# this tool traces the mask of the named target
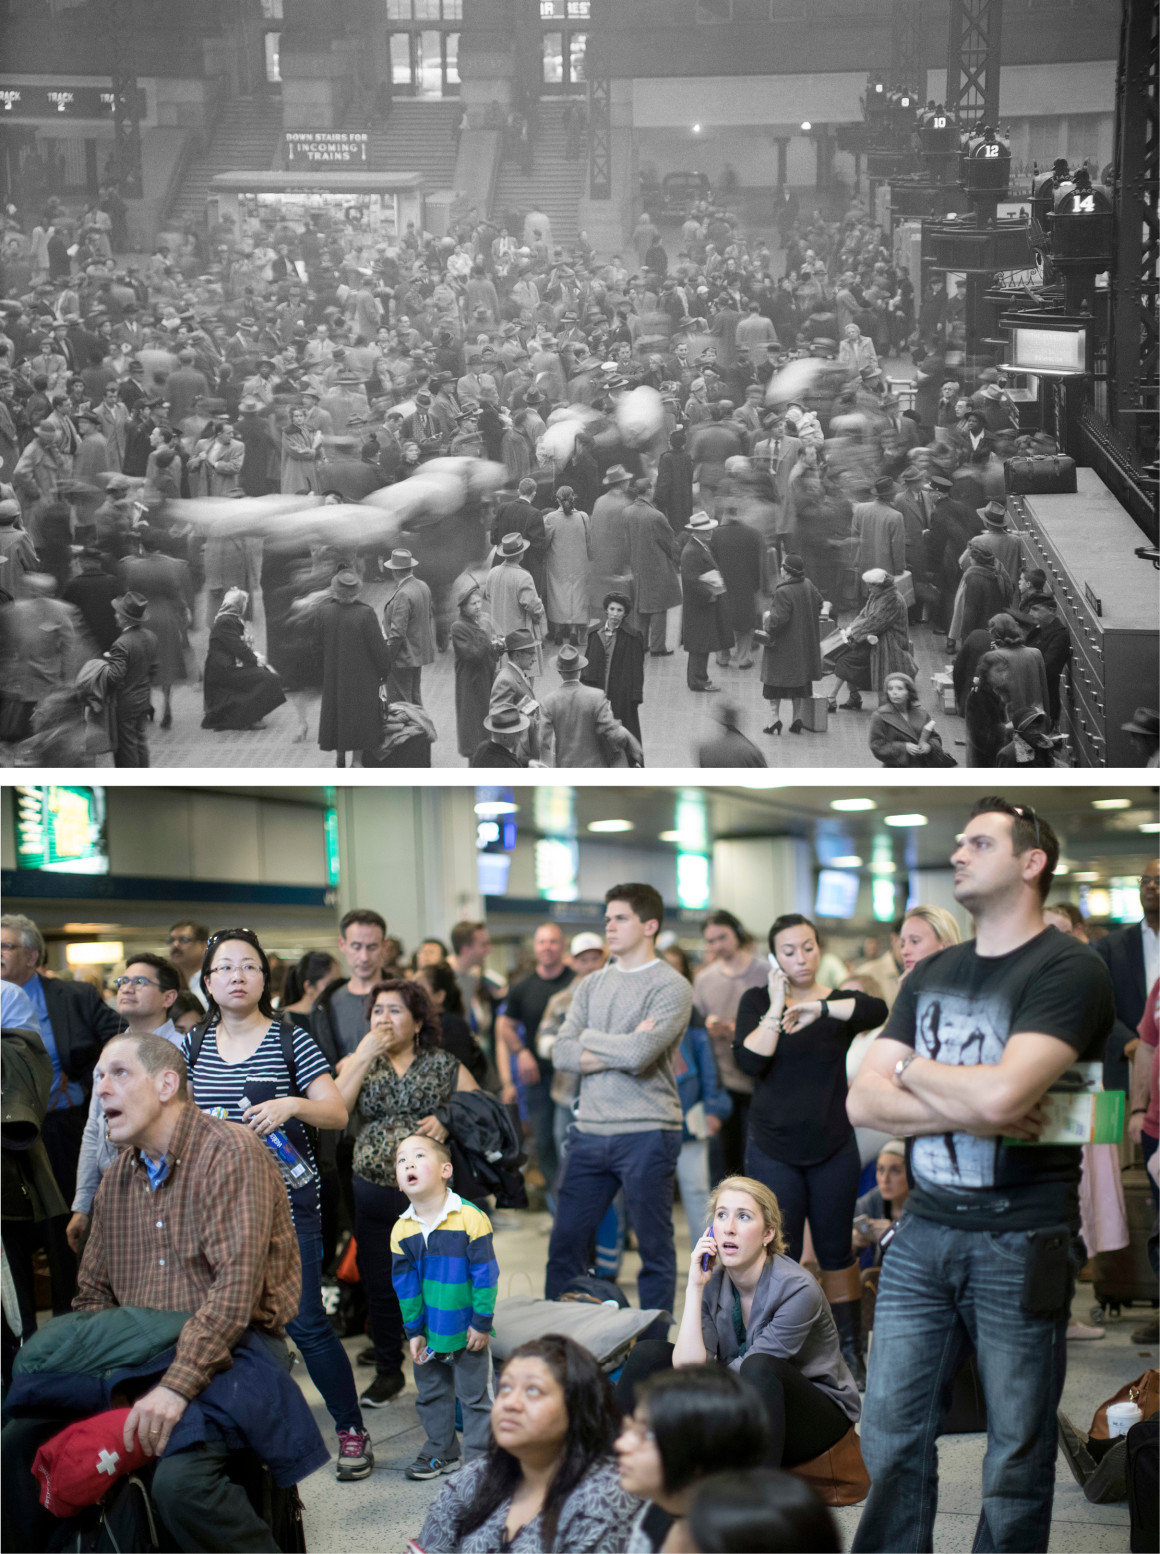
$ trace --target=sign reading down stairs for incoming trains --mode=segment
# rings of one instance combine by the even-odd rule
[[[288,168],[335,168],[366,169],[368,162],[369,135],[365,132],[327,131],[285,131],[286,164]]]

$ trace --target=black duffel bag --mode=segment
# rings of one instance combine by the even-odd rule
[[[1007,494],[1073,494],[1077,492],[1076,465],[1072,458],[1064,454],[1025,455],[1009,458],[1003,463]]]

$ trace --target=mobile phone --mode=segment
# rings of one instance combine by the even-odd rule
[[[767,956],[767,958],[770,968],[775,971],[780,970],[779,964],[774,954],[771,951]]]
[[[870,1223],[870,1216],[864,1214],[856,1217],[853,1222],[854,1228],[862,1234],[866,1234]]]
[[[707,1252],[702,1254],[701,1261],[701,1268],[703,1272],[708,1272],[714,1258]],[[712,1224],[708,1229],[707,1233],[709,1237],[715,1240],[715,1234]]]
[[[1027,1231],[1028,1256],[1025,1266],[1021,1305],[1023,1312],[1058,1319],[1069,1310],[1074,1285],[1070,1257],[1070,1229],[1064,1225]]]

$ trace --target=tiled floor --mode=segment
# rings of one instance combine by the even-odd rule
[[[415,1391],[410,1380],[406,1392],[385,1408],[368,1414],[377,1458],[375,1474],[361,1484],[337,1485],[331,1469],[320,1470],[300,1487],[305,1506],[308,1546],[338,1554],[397,1549],[419,1532],[428,1506],[438,1493],[441,1483],[411,1483],[402,1474],[423,1441],[414,1409]],[[1104,1341],[1070,1344],[1063,1407],[1076,1422],[1085,1427],[1096,1407],[1122,1384],[1157,1363],[1157,1351],[1139,1351],[1129,1343],[1129,1330],[1144,1318],[1139,1310],[1110,1325]],[[966,1554],[973,1544],[978,1513],[982,1462],[986,1441],[981,1435],[947,1437],[939,1443],[940,1505],[933,1542],[937,1554]],[[1130,1546],[1127,1505],[1093,1506],[1085,1500],[1060,1455],[1057,1460],[1055,1503],[1050,1549],[1055,1554],[1119,1554]],[[496,1215],[496,1253],[500,1268],[500,1298],[515,1293],[541,1293],[550,1219],[546,1214]],[[330,1421],[317,1394],[299,1367],[295,1369],[326,1439],[332,1439]],[[846,1547],[851,1542],[861,1511],[856,1506],[836,1512]],[[635,1304],[638,1257],[629,1252],[620,1281]],[[682,1212],[677,1213],[678,1266],[684,1268],[690,1246]],[[1092,1301],[1090,1285],[1080,1285],[1074,1313],[1085,1321]],[[346,1346],[352,1357],[363,1341],[349,1340]],[[360,1369],[356,1375],[364,1385],[372,1372]],[[679,1280],[678,1315],[683,1304],[683,1280]]]

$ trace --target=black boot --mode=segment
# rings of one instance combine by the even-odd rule
[[[854,1378],[859,1391],[864,1393],[866,1386],[866,1370],[862,1330],[861,1305],[859,1301],[839,1301],[831,1305],[839,1337],[841,1352]]]

